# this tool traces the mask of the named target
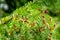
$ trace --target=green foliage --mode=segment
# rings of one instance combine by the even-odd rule
[[[55,17],[59,15],[60,16],[59,12],[60,14],[60,0],[38,0],[37,2],[42,5],[46,6],[48,11],[49,11],[51,16],[55,16]],[[35,0],[34,2],[36,2]]]
[[[54,38],[53,34],[54,36],[54,31],[56,28],[56,24],[57,24],[51,16],[47,14],[49,13],[46,6],[44,5],[40,5],[42,4],[38,5],[40,4],[36,2],[37,3],[33,2],[35,3],[32,2],[27,3],[26,5],[15,10],[12,15],[6,17],[0,20],[0,39],[3,40],[52,40],[50,39],[54,40],[53,36]]]

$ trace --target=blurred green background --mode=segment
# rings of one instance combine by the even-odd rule
[[[20,7],[26,4],[28,2],[33,0],[0,0],[0,18],[4,17],[11,14],[15,9]]]

